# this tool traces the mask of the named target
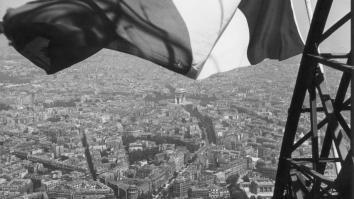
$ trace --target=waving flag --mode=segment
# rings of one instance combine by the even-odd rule
[[[213,74],[252,64],[256,64],[266,58],[282,60],[301,53],[303,46],[294,18],[290,0],[141,0],[38,0],[8,11],[4,18],[3,26],[5,34],[17,51],[50,74],[55,73],[87,58],[103,48],[107,48],[134,55],[150,61],[176,72],[195,79],[205,78]]]

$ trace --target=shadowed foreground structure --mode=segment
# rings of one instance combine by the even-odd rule
[[[333,0],[319,0],[317,3],[304,51],[288,115],[279,161],[274,194],[273,198],[353,198],[353,135],[351,127],[353,124],[353,115],[352,99],[348,90],[350,84],[353,93],[353,53],[349,52],[345,52],[341,54],[319,53],[318,46],[339,28],[345,24],[349,20],[353,21],[353,15],[351,11],[336,23],[325,31],[324,29],[332,4]],[[343,73],[335,98],[330,96],[326,84],[325,77],[321,68],[320,63]],[[309,114],[311,125],[311,129],[301,138],[295,141],[295,136],[297,133],[297,128],[301,114]],[[294,152],[300,149],[307,140],[311,140],[312,157],[295,157]],[[304,107],[304,102],[307,90],[310,107]],[[353,22],[351,22],[351,42],[353,47]],[[351,113],[351,125],[344,116],[349,116],[348,111]],[[334,175],[331,171],[335,170]],[[320,103],[321,107],[317,107]],[[321,117],[324,113],[325,117]]]

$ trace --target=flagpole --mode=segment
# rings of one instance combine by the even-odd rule
[[[313,12],[311,0],[305,0],[307,14],[309,22],[311,23],[313,14]]]

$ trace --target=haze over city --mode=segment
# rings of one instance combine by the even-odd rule
[[[301,55],[282,61],[266,60],[256,65],[240,68],[227,72],[217,74],[203,80],[196,81],[170,71],[150,62],[122,53],[105,49],[83,61],[53,75],[48,75],[13,49],[4,35],[0,35],[0,120],[0,198],[97,198],[140,199],[199,198],[232,199],[271,198],[273,194],[280,150],[286,121],[299,66]],[[321,48],[324,52],[329,49],[347,52],[348,26],[345,26],[339,33]],[[329,91],[334,95],[340,79],[340,72],[325,68],[325,73]],[[302,139],[310,127],[310,114],[300,116],[296,140]],[[294,7],[299,10],[298,18],[304,38],[308,27],[306,14],[298,2]],[[293,152],[293,157],[310,157],[312,150],[310,141],[305,141],[302,147]],[[23,4],[24,0],[0,1],[0,17],[5,13],[6,8]],[[342,12],[330,15],[330,24],[339,18],[351,1],[345,0],[334,7]],[[336,168],[334,164],[329,164],[325,174],[330,178],[336,177]],[[319,137],[323,140],[324,132],[319,131]],[[306,100],[304,108],[309,107]],[[319,113],[319,118],[325,117]]]

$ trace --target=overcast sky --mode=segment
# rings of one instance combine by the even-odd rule
[[[329,50],[333,51],[347,51],[350,49],[349,42],[350,41],[349,34],[350,27],[349,22],[327,41],[321,46],[323,52]],[[309,25],[307,16],[306,9],[304,2],[306,0],[293,0],[293,2],[297,18],[298,23],[300,27],[302,35],[305,39],[308,29]],[[338,0],[334,1],[332,10],[331,11],[327,25],[327,27],[332,24],[343,16],[350,10],[350,0]],[[30,0],[0,0],[0,19],[5,13],[7,8],[19,6],[29,1]],[[313,7],[315,6],[316,0],[312,0]]]

